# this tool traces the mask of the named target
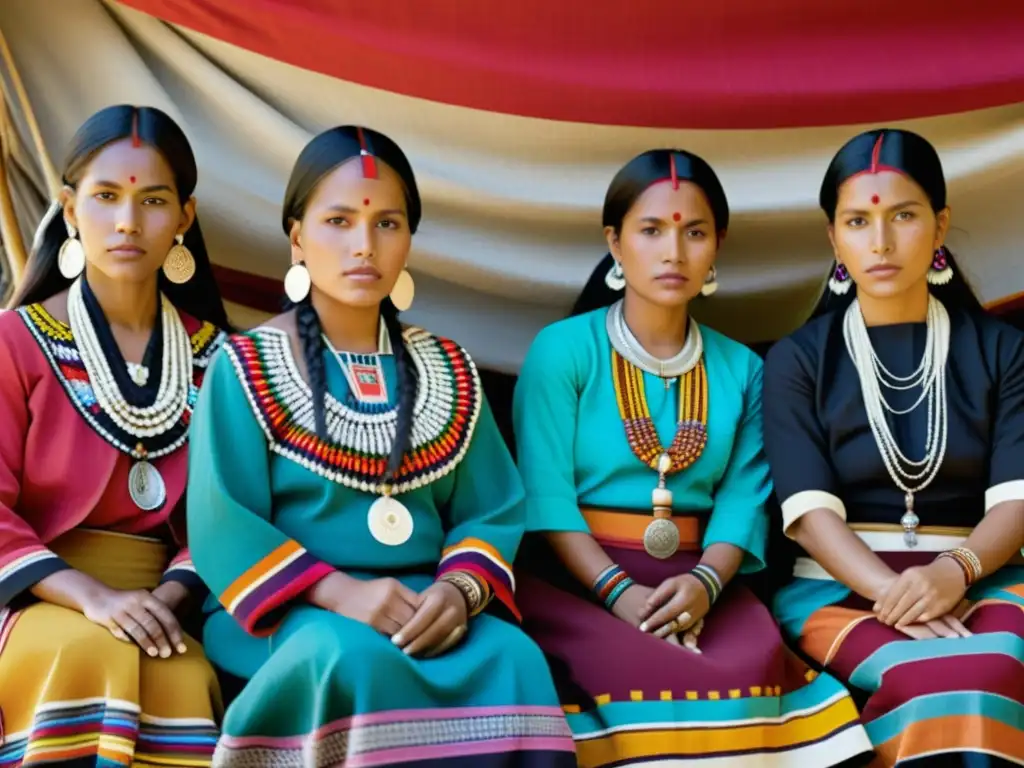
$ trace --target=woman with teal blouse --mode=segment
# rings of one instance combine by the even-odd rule
[[[473,361],[456,343],[398,323],[398,310],[412,303],[412,280],[404,268],[421,211],[415,176],[399,146],[370,129],[343,127],[319,135],[301,153],[287,190],[283,222],[291,241],[292,266],[284,282],[295,309],[251,332],[233,337],[210,367],[193,422],[189,530],[197,542],[192,559],[215,597],[204,636],[212,662],[249,683],[227,711],[215,766],[376,766],[402,764],[484,768],[573,767],[573,743],[542,653],[518,626],[511,566],[524,529],[522,485],[485,400]]]
[[[520,470],[526,487],[527,530],[542,534],[547,555],[522,559],[518,595],[526,629],[550,657],[583,768],[657,763],[718,765],[725,758],[751,760],[762,766],[832,766],[870,749],[849,694],[829,676],[816,676],[785,648],[768,610],[733,576],[763,570],[768,524],[765,505],[773,489],[763,449],[760,360],[751,350],[688,318],[689,301],[717,289],[716,257],[728,225],[728,204],[715,173],[701,158],[681,150],[653,150],[637,156],[618,173],[607,194],[603,217],[613,265],[603,281],[622,299],[552,325],[538,335],[524,363],[515,394],[514,419]]]

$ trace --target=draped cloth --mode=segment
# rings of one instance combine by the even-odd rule
[[[825,279],[832,254],[815,197],[829,158],[847,138],[879,121],[916,130],[936,144],[947,168],[954,227],[949,243],[986,301],[1024,291],[1024,274],[1015,262],[1021,229],[1014,207],[1024,192],[1024,116],[1019,3],[993,2],[984,14],[974,8],[909,16],[921,29],[865,11],[872,35],[854,33],[841,6],[801,10],[800,18],[745,0],[711,4],[682,26],[665,3],[638,2],[613,25],[591,5],[522,3],[476,15],[435,8],[413,3],[350,7],[334,0],[296,3],[180,0],[64,0],[58,6],[26,0],[0,3],[0,24],[34,107],[47,148],[58,162],[73,131],[95,110],[118,101],[156,105],[180,120],[196,148],[200,169],[198,206],[213,259],[219,266],[234,321],[247,326],[274,310],[290,255],[278,218],[286,180],[298,153],[315,132],[340,123],[364,123],[389,134],[408,152],[421,184],[425,215],[410,262],[418,293],[409,321],[458,338],[484,367],[515,372],[538,329],[564,314],[605,250],[599,213],[607,185],[622,163],[651,146],[680,146],[703,155],[719,172],[735,214],[719,260],[720,292],[694,309],[700,321],[744,342],[777,338],[797,326]],[[847,35],[856,35],[857,55],[838,55]],[[31,147],[23,115],[13,115],[18,134]],[[649,33],[661,42],[644,51],[636,47]],[[23,217],[41,214],[38,199]],[[36,170],[35,189],[47,189]]]

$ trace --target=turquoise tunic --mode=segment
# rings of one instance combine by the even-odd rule
[[[235,337],[211,365],[192,427],[189,531],[197,543],[192,560],[217,599],[206,628],[205,646],[213,663],[250,682],[227,712],[217,763],[295,764],[311,749],[331,757],[330,764],[374,765],[404,760],[447,761],[465,758],[484,767],[503,752],[521,750],[546,765],[572,765],[572,744],[541,652],[517,626],[487,612],[473,617],[465,641],[439,658],[422,660],[407,657],[385,636],[359,622],[312,606],[302,598],[307,589],[335,568],[363,580],[393,576],[420,593],[444,570],[469,570],[486,579],[493,594],[514,613],[510,567],[523,531],[522,486],[483,395],[471,360],[454,345],[412,328],[405,336],[422,369],[412,457],[425,460],[413,475],[434,481],[395,496],[411,511],[412,538],[398,546],[385,545],[371,535],[366,516],[377,494],[347,486],[366,476],[366,456],[387,455],[386,447],[369,442],[362,458],[340,438],[323,443],[312,434],[311,398],[292,357],[287,335],[270,328]],[[349,385],[334,355],[326,352],[329,427],[349,399]],[[397,375],[393,356],[381,356],[390,404],[395,402]],[[387,413],[364,419],[365,424],[390,418]]]
[[[636,458],[624,436],[612,375],[611,348],[604,325],[606,309],[550,325],[537,336],[525,361],[515,395],[514,419],[521,472],[526,490],[527,530],[536,531],[590,532],[579,507],[650,510],[651,493],[658,475]],[[706,521],[702,548],[718,543],[734,544],[745,552],[744,573],[763,569],[767,532],[764,505],[772,490],[763,448],[761,413],[761,361],[751,350],[702,325],[705,362],[709,383],[708,443],[692,467],[668,477],[666,487],[673,492],[674,508]],[[675,431],[678,406],[678,383],[666,387],[660,377],[644,372],[645,395],[663,446],[671,443]]]
[[[741,583],[731,582],[708,614],[698,641],[699,654],[642,632],[605,609],[550,553],[520,562],[517,594],[526,629],[550,657],[564,708],[576,740],[579,764],[585,768],[665,762],[674,766],[724,764],[727,759],[767,766],[831,765],[870,749],[851,698],[833,678],[816,675],[786,647],[768,609]],[[682,550],[662,561],[646,554],[641,533],[652,518],[651,498],[658,474],[633,454],[619,411],[606,309],[560,321],[541,332],[529,351],[515,392],[514,419],[519,466],[526,490],[527,527],[529,531],[589,533],[638,584],[651,588],[694,567],[708,546],[727,543],[743,550],[742,573],[754,573],[764,568],[768,521],[765,505],[773,489],[764,452],[761,410],[762,362],[751,350],[708,328],[701,326],[708,391],[707,444],[693,465],[667,477],[675,520],[681,519]],[[679,412],[679,385],[644,372],[643,384],[650,414],[663,447],[672,443]]]

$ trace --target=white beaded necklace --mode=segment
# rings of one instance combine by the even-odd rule
[[[147,510],[160,508],[166,499],[164,483],[158,471],[148,461],[140,439],[161,435],[177,425],[187,407],[192,379],[193,356],[190,338],[177,312],[166,296],[160,295],[163,330],[160,385],[154,402],[148,406],[134,406],[127,402],[120,390],[93,325],[83,295],[82,280],[80,276],[70,287],[68,298],[69,324],[98,405],[119,428],[140,440],[130,453],[136,461],[129,474],[129,493],[140,508]]]
[[[927,487],[934,479],[943,461],[947,446],[948,424],[945,372],[950,342],[950,321],[945,307],[930,295],[927,312],[927,332],[925,348],[921,363],[911,375],[902,377],[895,376],[881,362],[873,348],[859,303],[855,300],[845,313],[843,327],[845,343],[858,373],[869,424],[885,466],[893,481],[905,494],[905,512],[901,519],[906,546],[911,548],[917,545],[916,530],[920,521],[914,510],[914,495]],[[886,420],[885,411],[898,415],[909,414],[924,401],[928,401],[927,433],[924,458],[911,461],[900,449]],[[904,391],[920,385],[922,393],[908,409],[898,410],[889,405],[882,392],[882,386],[895,390]]]
[[[703,356],[703,343],[699,325],[691,318],[688,324],[687,335],[682,348],[676,355],[667,359],[660,359],[649,353],[636,338],[625,322],[623,301],[619,300],[609,308],[606,318],[606,328],[611,345],[625,359],[639,369],[657,376],[665,380],[666,386],[694,368]]]

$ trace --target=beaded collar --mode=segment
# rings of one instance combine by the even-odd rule
[[[109,444],[125,454],[134,455],[140,441],[150,460],[172,453],[185,443],[191,416],[206,369],[212,357],[227,336],[211,323],[201,322],[182,314],[182,320],[189,332],[193,356],[193,377],[185,410],[176,425],[161,434],[140,439],[120,428],[100,406],[69,325],[55,318],[39,303],[16,309],[23,321],[35,339],[72,404],[93,430]]]
[[[280,329],[263,328],[231,337],[225,346],[253,411],[266,436],[271,450],[327,479],[353,489],[369,493],[379,493],[397,428],[397,408],[376,413],[359,412],[327,393],[325,405],[328,440],[321,440],[316,434],[311,390],[301,375],[293,357],[289,335]],[[450,340],[435,337],[422,329],[411,327],[403,331],[404,340],[418,372],[418,391],[414,407],[411,445],[390,491],[397,495],[428,485],[451,472],[461,461],[469,447],[482,406],[483,392],[477,369],[467,352]]]

